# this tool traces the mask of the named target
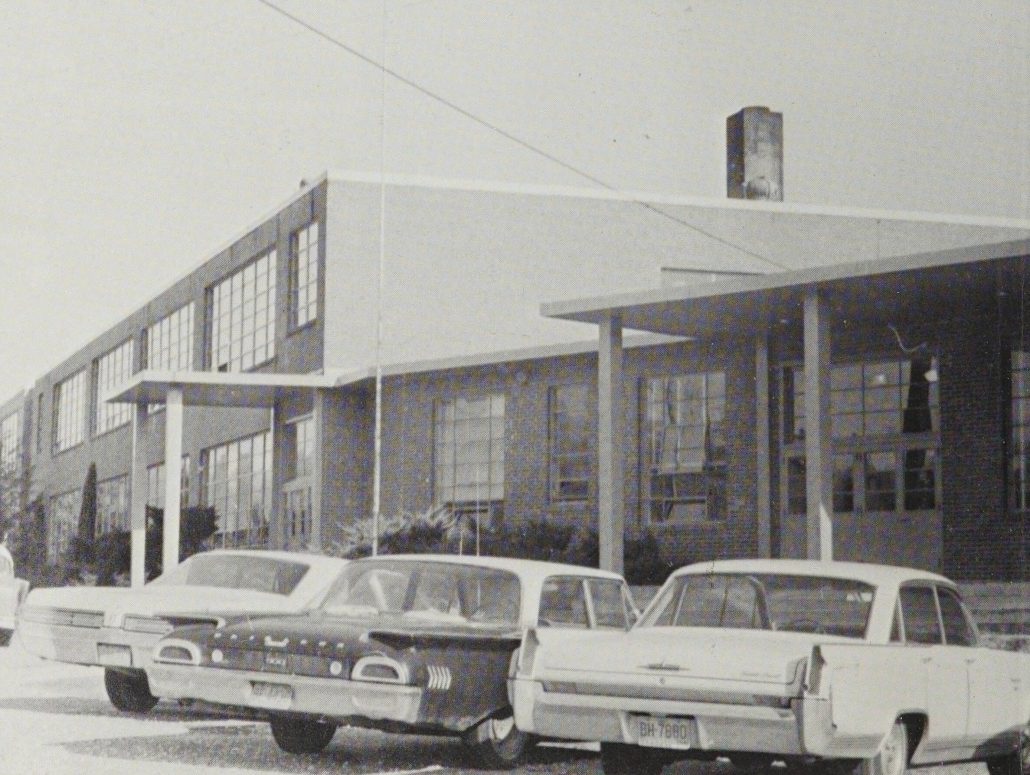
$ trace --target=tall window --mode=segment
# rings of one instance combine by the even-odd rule
[[[1022,511],[1030,508],[1030,441],[1030,352],[1016,350],[1011,353],[1011,424],[1012,442],[1010,446],[1010,468],[1014,507]]]
[[[275,324],[276,252],[272,250],[210,288],[207,295],[208,317],[209,366],[212,371],[244,371],[270,360],[275,355]]]
[[[147,500],[146,505],[160,509],[164,507],[165,485],[166,476],[165,469],[165,464],[161,462],[147,467]],[[184,455],[181,460],[180,485],[180,504],[184,509],[188,504],[190,459],[188,455]]]
[[[549,391],[549,442],[550,496],[552,501],[559,502],[585,501],[588,496],[592,457],[591,450],[588,405],[588,388],[584,385],[551,387]]]
[[[721,371],[652,379],[646,384],[645,431],[648,439],[647,460],[648,483],[645,489],[646,512],[652,524],[676,522],[716,520],[725,518],[726,495],[725,376]]]
[[[17,507],[21,494],[20,479],[22,472],[22,415],[19,410],[0,420],[0,510],[6,510],[9,514]]]
[[[54,386],[52,446],[55,453],[69,449],[79,444],[84,440],[85,432],[87,371],[84,369]]]
[[[105,402],[103,396],[107,390],[126,381],[133,374],[133,341],[128,340],[96,360],[93,365],[94,373],[94,425],[96,434],[99,435],[128,423],[132,415],[132,405],[127,403],[114,404]]]
[[[35,421],[35,438],[36,454],[42,454],[43,450],[43,423],[44,393],[37,394]]]
[[[193,321],[194,305],[189,303],[157,321],[146,329],[143,362],[144,368],[166,370],[188,370],[192,368]]]
[[[939,390],[936,359],[920,353],[909,359],[887,359],[831,366],[831,423],[834,446],[833,501],[835,513],[912,511],[929,510],[936,508],[939,461]],[[791,366],[784,371],[784,435],[788,450],[788,513],[806,512],[803,446],[805,437],[804,376],[801,366]]]
[[[299,327],[316,318],[318,314],[317,299],[319,226],[317,221],[291,234],[290,253],[290,322],[291,328]]]
[[[916,357],[909,359],[835,365],[831,367],[831,417],[833,439],[868,436],[924,433],[939,429],[939,391],[936,379],[936,360],[928,357]],[[805,434],[804,379],[802,366],[788,368],[785,374],[786,382],[785,433],[787,441],[802,440]]]
[[[77,531],[78,517],[81,504],[81,490],[77,489],[51,498],[49,519],[47,525],[47,561],[52,564],[59,562],[68,548],[72,538]]]
[[[434,495],[436,505],[448,507],[460,516],[467,515],[488,520],[503,517],[504,485],[504,456],[505,395],[498,393],[472,399],[460,398],[436,401],[434,431],[435,457]]]
[[[128,530],[130,522],[129,515],[128,490],[128,475],[123,475],[116,477],[97,482],[97,507],[96,534],[98,535],[118,530]]]
[[[285,428],[286,464],[286,481],[283,486],[283,527],[287,546],[297,542],[305,543],[312,537],[314,526],[313,503],[313,478],[315,463],[315,431],[313,419],[309,416],[287,423]]]
[[[21,467],[21,454],[22,448],[21,441],[22,431],[21,412],[15,412],[0,421],[0,475],[9,476],[19,476]]]
[[[252,436],[204,450],[201,454],[201,496],[203,504],[214,508],[217,515],[218,531],[214,537],[214,544],[222,546],[262,546],[267,544],[271,505],[271,480],[272,472],[271,433],[263,432]]]

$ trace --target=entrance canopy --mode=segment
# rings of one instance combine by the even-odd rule
[[[184,405],[249,408],[271,408],[279,397],[293,390],[302,389],[332,388],[338,385],[339,377],[313,374],[249,373],[144,370],[136,374],[128,381],[117,386],[103,397],[108,403],[165,404],[170,390],[181,390],[181,400]]]
[[[129,381],[110,390],[102,398],[108,403],[135,403],[133,446],[131,577],[133,587],[144,584],[146,468],[138,458],[140,419],[149,404],[162,404],[165,408],[165,460],[180,460],[182,456],[183,432],[183,407],[190,406],[248,408],[272,408],[280,397],[298,390],[317,390],[337,387],[340,380],[335,376],[306,374],[175,371],[157,371],[145,370],[133,376]],[[168,475],[165,482],[164,505],[166,539],[162,548],[163,567],[166,571],[179,563],[180,489],[176,477]]]
[[[826,291],[830,315],[837,320],[863,320],[874,316],[901,322],[914,312],[930,308],[965,309],[982,294],[994,295],[998,279],[989,261],[1030,255],[1030,239],[876,260],[844,263],[821,267],[681,285],[603,296],[545,303],[541,308],[543,316],[599,324],[616,315],[624,328],[677,336],[702,337],[724,333],[730,329],[738,332],[761,331],[771,326],[801,319],[806,288],[817,286]],[[926,282],[931,273],[934,281]]]

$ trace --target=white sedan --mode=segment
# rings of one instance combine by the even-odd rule
[[[27,594],[29,586],[27,580],[16,578],[13,559],[8,549],[0,543],[0,646],[6,646],[9,642],[15,627],[15,619],[17,610]]]
[[[105,667],[105,688],[113,706],[125,712],[146,713],[159,700],[151,692],[145,670],[151,663],[152,650],[161,637],[178,626],[222,624],[227,617],[296,612],[318,603],[347,561],[326,556],[261,550],[217,550],[197,554],[140,588],[86,586],[36,589],[29,593],[18,616],[16,634],[26,651],[46,659]]]
[[[742,766],[813,765],[838,773],[860,767],[876,775],[902,775],[907,767],[963,761],[986,761],[991,775],[1026,775],[1030,758],[1030,655],[989,649],[980,645],[977,630],[953,583],[939,575],[915,570],[856,563],[779,560],[740,560],[699,563],[679,570],[667,581],[640,620],[628,633],[588,633],[535,629],[525,635],[516,672],[513,701],[516,723],[523,731],[549,737],[600,741],[605,775],[657,773],[668,759],[725,757]]]

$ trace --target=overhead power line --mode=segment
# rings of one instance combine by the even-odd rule
[[[619,188],[592,174],[564,160],[476,114],[413,80],[327,33],[312,24],[280,7],[270,0],[256,0],[261,4],[351,55],[475,123],[495,133],[562,168],[609,191],[625,195]],[[668,212],[649,202],[636,198],[629,198],[633,203],[719,243],[780,269],[789,269],[785,265],[713,233],[683,218]]]

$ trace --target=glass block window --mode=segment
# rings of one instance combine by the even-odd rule
[[[99,435],[124,425],[131,420],[133,408],[132,404],[124,403],[107,403],[102,399],[107,390],[128,380],[133,372],[133,340],[128,340],[94,361],[94,423],[95,433]]]
[[[939,430],[939,386],[937,380],[936,358],[924,356],[907,359],[836,365],[831,367],[831,421],[833,438],[838,439],[932,432]],[[788,442],[803,440],[805,435],[804,374],[801,365],[787,368],[785,375],[785,437]]]
[[[498,518],[504,501],[505,423],[505,395],[497,393],[475,398],[459,398],[437,401],[435,407],[434,436],[434,498],[436,505],[449,507],[459,515],[488,520]]]
[[[85,436],[87,372],[85,368],[54,386],[52,446],[55,453],[69,449],[83,442]]]
[[[244,371],[270,360],[275,354],[276,253],[273,249],[209,289],[207,295],[208,319],[209,366],[212,371]]]
[[[118,530],[129,530],[130,524],[128,490],[128,475],[115,477],[97,482],[97,507],[96,534],[98,535]]]
[[[318,317],[317,290],[318,286],[319,232],[319,224],[315,222],[291,234],[290,253],[290,324],[292,328],[302,326]]]
[[[61,561],[78,529],[78,520],[81,503],[81,488],[52,497],[50,501],[50,512],[47,524],[47,562],[53,565]]]
[[[22,434],[22,425],[21,412],[15,412],[0,421],[0,475],[7,476],[18,476],[21,470]]]
[[[217,513],[218,530],[212,541],[216,546],[262,546],[267,545],[271,506],[272,474],[271,433],[263,432],[252,436],[204,450],[201,454],[201,498],[203,505],[213,507]]]
[[[645,436],[646,484],[642,489],[645,499],[645,511],[651,524],[724,519],[726,499],[725,376],[722,371],[651,379],[646,383],[643,432]]]
[[[164,462],[148,466],[147,471],[147,498],[146,505],[156,508],[163,508],[164,504],[165,486],[166,475]],[[184,455],[181,462],[180,485],[180,499],[181,507],[185,508],[189,502],[189,485],[190,459],[188,455]]]
[[[550,387],[549,394],[549,413],[550,495],[552,502],[585,501],[588,496],[592,462],[591,435],[589,425],[588,390],[585,385]]]

